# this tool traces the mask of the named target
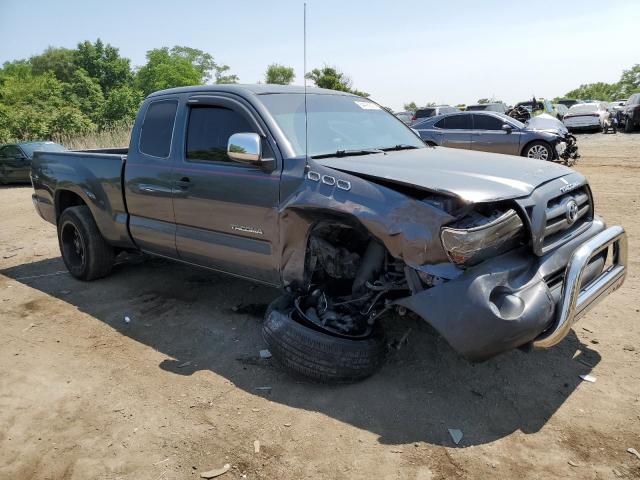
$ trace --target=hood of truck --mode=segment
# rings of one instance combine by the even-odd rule
[[[339,158],[335,157],[313,160],[321,165],[365,178],[374,182],[378,179],[388,182],[414,187],[432,192],[455,196],[469,202],[481,202],[502,200],[528,196],[537,187],[547,182],[575,172],[567,167],[551,162],[514,156],[440,147],[429,147],[412,150],[395,151],[383,153]]]

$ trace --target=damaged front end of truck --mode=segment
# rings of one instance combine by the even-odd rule
[[[455,350],[470,360],[482,360],[511,349],[526,346],[549,346],[560,341],[569,327],[591,304],[622,284],[626,270],[626,238],[622,229],[611,232],[593,212],[592,196],[583,176],[573,173],[564,178],[553,178],[540,188],[511,199],[504,191],[495,191],[493,197],[476,192],[476,202],[451,191],[430,189],[371,174],[369,168],[348,172],[315,165],[306,169],[305,185],[283,206],[280,217],[283,234],[283,280],[293,300],[287,315],[310,328],[346,339],[363,339],[372,334],[379,318],[386,313],[412,311],[433,326]],[[578,215],[570,224],[564,212],[575,201]],[[580,291],[595,282],[597,290],[579,300]],[[591,240],[590,244],[576,261],[574,253]],[[572,185],[572,189],[560,192],[562,185]],[[553,209],[563,214],[552,218]]]

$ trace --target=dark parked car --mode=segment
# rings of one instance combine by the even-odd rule
[[[457,112],[460,111],[458,108],[447,105],[442,105],[438,106],[428,107],[418,109],[413,116],[412,120],[412,124],[413,124],[423,119],[432,117],[444,114]]]
[[[622,284],[626,274],[626,235],[622,226],[607,226],[595,212],[593,196],[585,176],[564,166],[494,154],[427,147],[412,130],[370,99],[329,90],[270,85],[211,85],[164,90],[148,96],[140,107],[126,154],[36,152],[33,164],[34,206],[44,219],[56,225],[62,257],[71,274],[84,281],[107,276],[119,251],[140,251],[278,287],[284,291],[266,310],[262,334],[273,356],[286,368],[322,381],[353,381],[367,376],[381,366],[388,348],[380,318],[390,310],[414,312],[441,333],[455,350],[476,361],[522,346],[548,348],[560,342],[580,316]]]
[[[630,96],[620,113],[619,120],[622,126],[624,126],[625,132],[631,132],[637,128],[640,128],[640,93],[637,93]]]
[[[535,120],[532,124],[524,124],[506,115],[494,112],[464,112],[430,118],[412,126],[427,144],[448,147],[523,156],[543,160],[560,160],[571,164],[577,157],[577,148],[567,148],[575,146],[575,138],[570,135],[560,122],[548,115],[544,118]],[[546,118],[546,124],[541,125]]]
[[[0,183],[22,183],[30,181],[31,160],[35,151],[65,151],[66,149],[61,145],[51,142],[21,142],[23,143],[9,144],[0,147]]]

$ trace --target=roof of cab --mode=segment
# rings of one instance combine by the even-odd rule
[[[286,94],[301,94],[305,93],[305,88],[302,86],[263,84],[212,84],[214,85],[191,86],[166,89],[151,93],[147,98],[172,94],[196,93],[215,92],[225,92],[243,95]],[[306,87],[307,94],[354,95],[350,93],[327,89],[312,87]]]

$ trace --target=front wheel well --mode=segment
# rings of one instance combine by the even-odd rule
[[[68,190],[61,190],[56,193],[55,204],[56,220],[56,224],[63,212],[69,207],[86,205],[86,202],[76,193],[72,191]]]

